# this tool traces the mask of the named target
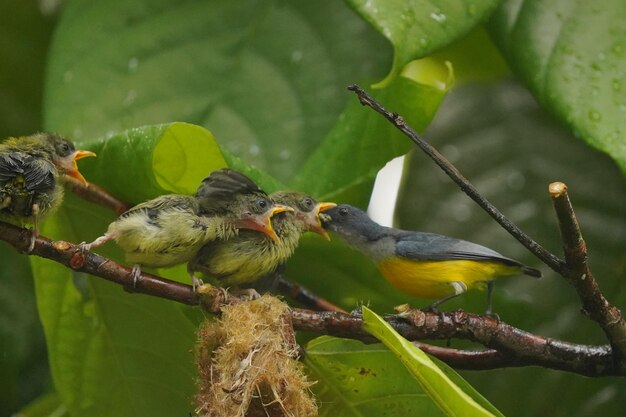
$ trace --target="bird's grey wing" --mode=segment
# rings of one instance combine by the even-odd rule
[[[396,254],[399,256],[412,259],[423,260],[466,260],[489,261],[498,261],[509,265],[513,265],[517,266],[521,265],[518,261],[505,257],[497,252],[486,247],[470,242],[446,236],[428,233],[415,232],[397,236]]]
[[[243,174],[231,169],[221,169],[212,173],[203,180],[196,193],[196,198],[222,198],[238,194],[265,193],[252,180]]]
[[[120,218],[128,217],[136,214],[143,213],[152,219],[156,219],[161,211],[170,209],[185,210],[191,210],[195,213],[199,209],[194,198],[190,196],[170,194],[168,195],[164,195],[139,204],[131,208],[122,214]]]

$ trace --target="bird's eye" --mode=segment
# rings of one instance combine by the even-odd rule
[[[61,143],[59,146],[59,148],[60,154],[64,155],[68,154],[70,149],[69,150],[69,145],[66,143]]]
[[[342,216],[347,216],[349,212],[349,210],[345,207],[343,207],[339,209],[339,214]]]
[[[268,202],[266,200],[262,199],[258,201],[258,204],[259,208],[263,209],[267,208]]]
[[[309,197],[305,197],[302,201],[303,206],[310,209],[314,205],[313,200]]]

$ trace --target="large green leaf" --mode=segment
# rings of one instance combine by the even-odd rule
[[[0,54],[4,63],[0,68],[0,138],[11,136],[30,134],[41,128],[41,98],[43,87],[44,63],[52,28],[53,18],[43,16],[41,10],[35,1],[16,2],[2,1],[0,5]]]
[[[53,377],[58,393],[72,416],[177,415],[191,409],[194,375],[192,352],[198,310],[149,297],[125,293],[119,286],[80,273],[43,259],[33,259],[33,265],[39,310],[46,334]],[[191,192],[207,173],[226,164],[211,134],[202,128],[182,123],[132,129],[112,137],[85,142],[100,153],[89,165],[85,160],[84,170],[89,179],[104,186],[112,192],[127,197],[133,202],[168,191]],[[44,224],[43,235],[76,242],[92,239],[104,232],[108,224],[115,217],[112,213],[68,194],[62,210]],[[112,243],[98,250],[123,263],[118,249]],[[162,272],[168,277],[189,280],[181,268]],[[121,166],[130,170],[125,174],[109,168]],[[180,169],[181,164],[186,168],[183,176]]]
[[[367,307],[363,307],[363,328],[382,342],[406,366],[410,373],[418,382],[430,399],[446,416],[492,416],[501,414],[482,397],[478,401],[469,394],[478,394],[473,390],[469,393],[465,392],[422,351],[400,335],[384,320]],[[455,375],[454,379],[458,380],[461,378]]]
[[[202,127],[185,123],[172,123],[135,128],[106,137],[83,141],[81,146],[96,152],[97,157],[84,160],[81,164],[81,172],[91,181],[105,188],[121,199],[134,204],[147,200],[168,191],[189,194],[194,193],[201,180],[214,170],[226,166],[226,162],[212,134]]]
[[[490,27],[494,40],[503,53],[513,71],[527,84],[541,104],[553,112],[572,129],[575,135],[582,138],[591,145],[611,155],[626,173],[626,71],[626,2],[619,0],[592,2],[561,0],[546,2],[538,0],[506,0],[490,20]]]
[[[49,376],[43,331],[37,317],[30,266],[27,257],[16,253],[15,249],[3,243],[0,247],[0,313],[0,373],[0,415],[10,415],[17,411],[19,407],[43,391],[45,385],[49,384]]]
[[[361,105],[355,96],[340,118],[338,122],[325,140],[299,171],[293,183],[294,188],[306,191],[324,200],[335,200],[366,207],[377,173],[388,161],[407,152],[411,145],[400,132],[377,113]],[[417,82],[409,77],[399,77],[387,87],[376,93],[377,99],[393,110],[406,115],[407,122],[419,130],[424,129],[432,119],[451,82],[452,74],[447,69],[435,75],[436,79],[433,84],[443,86],[440,88]]]
[[[308,342],[306,349],[305,363],[312,378],[319,381],[312,387],[320,403],[320,416],[364,417],[371,416],[399,417],[416,415],[423,416],[440,416],[444,415],[427,396],[415,379],[389,349],[380,344],[366,345],[359,341],[323,336]]]
[[[562,245],[547,187],[550,182],[559,180],[566,183],[586,241],[592,269],[605,295],[620,308],[626,308],[626,282],[624,278],[626,227],[626,182],[613,162],[603,154],[590,150],[583,142],[574,141],[541,110],[526,91],[511,82],[485,86],[467,86],[450,94],[426,136],[431,143],[438,147],[483,194],[532,237],[559,256]],[[493,307],[503,320],[534,333],[581,343],[606,343],[606,338],[598,326],[580,314],[580,303],[574,290],[564,280],[545,267],[479,208],[430,160],[420,150],[410,155],[401,189],[396,214],[399,226],[406,229],[436,232],[477,242],[543,270],[545,276],[540,281],[521,276],[497,280]],[[626,400],[617,393],[626,389],[626,383],[622,379],[588,378],[537,368],[466,373],[465,377],[492,401],[507,416],[535,416],[549,409],[552,415],[619,415],[626,405]],[[484,311],[485,293],[471,292],[448,303],[446,309],[462,308],[476,312]],[[566,397],[571,400],[554,403],[555,397]]]
[[[67,4],[56,34],[50,57],[45,104],[46,128],[68,134],[79,140],[143,125],[176,121],[185,121],[208,127],[230,151],[286,182],[325,136],[350,97],[345,92],[345,86],[364,77],[374,77],[383,72],[389,52],[384,40],[340,2],[277,2],[248,0],[241,2],[186,0],[141,0],[130,2],[123,0],[75,0]]]
[[[18,412],[20,413],[14,415],[14,417],[70,417],[65,406],[61,401],[59,397],[56,393],[49,393],[51,394],[46,394],[38,398]]]
[[[0,247],[0,332],[0,415],[12,415],[22,406],[41,393],[50,382],[43,331],[37,317],[31,272],[27,257],[16,254],[13,248],[3,243]],[[44,63],[54,18],[43,15],[36,1],[14,2],[0,0],[0,54],[3,63],[0,67],[0,141],[6,137],[30,134],[41,129],[41,96],[43,88]]]
[[[385,86],[395,78],[406,64],[415,59],[424,57],[437,50],[452,43],[465,35],[480,22],[488,17],[498,4],[499,0],[481,0],[469,2],[456,0],[443,2],[439,1],[383,0],[347,0],[348,4],[391,42],[395,50],[391,71],[384,80],[377,84],[378,87]]]

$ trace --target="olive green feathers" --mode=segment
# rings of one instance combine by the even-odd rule
[[[30,136],[6,138],[0,145],[0,219],[18,225],[33,223],[33,238],[31,242],[31,251],[37,234],[37,222],[54,211],[61,204],[63,197],[63,183],[67,176],[73,177],[86,184],[85,180],[78,170],[76,161],[87,156],[95,156],[93,152],[76,150],[74,144],[67,139],[55,134],[40,133]]]
[[[283,212],[272,217],[272,223],[279,240],[274,241],[261,234],[252,231],[242,230],[239,235],[228,240],[211,242],[205,245],[189,263],[188,268],[190,273],[201,272],[213,283],[223,286],[239,285],[253,282],[271,273],[291,256],[297,247],[302,233],[311,230],[328,237],[322,227],[319,218],[320,211],[333,207],[335,203],[319,203],[306,194],[297,192],[275,192],[270,197],[274,203],[288,206],[293,208],[293,212]]]

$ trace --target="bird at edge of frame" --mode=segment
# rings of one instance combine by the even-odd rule
[[[50,133],[38,133],[30,136],[10,137],[0,143],[0,220],[20,226],[27,224],[33,224],[30,244],[27,253],[32,252],[38,233],[38,223],[56,210],[62,203],[64,191],[63,185],[67,176],[75,178],[84,185],[88,184],[77,167],[76,161],[89,156],[96,156],[93,152],[76,149],[71,141],[59,135]]]
[[[90,250],[112,240],[122,249],[128,262],[133,264],[132,275],[135,286],[142,267],[161,268],[188,262],[204,244],[210,241],[230,239],[239,233],[239,229],[251,229],[256,233],[265,235],[274,242],[279,240],[271,222],[272,215],[293,210],[289,207],[272,203],[266,193],[244,174],[225,168],[213,172],[203,180],[195,195],[170,194],[161,196],[135,206],[130,209],[109,225],[107,232],[90,243],[81,242],[81,250]],[[201,282],[192,275],[194,291]]]
[[[293,212],[284,212],[272,217],[272,222],[279,239],[279,244],[260,234],[249,231],[241,231],[238,236],[228,240],[211,242],[203,246],[196,256],[189,262],[188,267],[190,274],[200,272],[207,277],[210,283],[223,287],[247,285],[271,275],[284,264],[297,248],[301,235],[309,231],[317,233],[326,239],[330,239],[320,220],[321,213],[337,205],[331,202],[318,202],[310,196],[302,192],[290,191],[278,191],[270,195],[271,200],[276,204],[286,205],[292,208]]]
[[[442,303],[462,294],[471,289],[487,287],[487,302],[486,315],[498,317],[493,313],[492,306],[494,280],[498,277],[524,274],[538,279],[542,275],[539,270],[526,266],[515,260],[508,258],[489,248],[470,242],[438,234],[403,230],[382,226],[370,219],[365,212],[349,205],[343,204],[324,212],[322,219],[325,228],[338,235],[349,245],[363,253],[374,261],[382,275],[395,287],[407,294],[420,298],[436,299],[427,309],[435,312]]]

